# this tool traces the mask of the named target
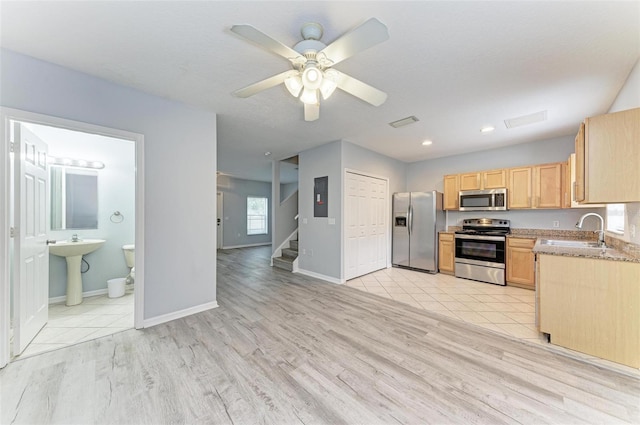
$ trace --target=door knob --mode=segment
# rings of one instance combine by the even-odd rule
[[[56,244],[57,241],[55,240],[46,240],[46,244],[48,245],[52,244]]]

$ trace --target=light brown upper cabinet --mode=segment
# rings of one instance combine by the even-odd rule
[[[562,163],[549,164],[539,165],[534,167],[534,208],[562,208],[562,182],[563,178],[562,167]]]
[[[512,168],[508,170],[509,179],[508,190],[508,209],[515,209],[532,208],[532,185],[533,171],[532,167],[521,167],[517,168]]]
[[[458,207],[459,197],[459,175],[457,174],[455,175],[445,175],[444,178],[444,206],[443,206],[445,210],[457,210],[459,206]]]
[[[563,183],[563,208],[587,208],[604,207],[606,204],[592,204],[578,203],[576,200],[576,190],[578,186],[576,183],[576,154],[571,154],[565,166],[565,175]]]
[[[526,209],[530,208],[551,209],[558,209],[562,208],[563,175],[562,163],[552,163],[533,166],[513,168],[509,169],[509,198],[508,196],[509,209]]]
[[[640,202],[640,168],[637,163],[640,156],[640,108],[602,115],[586,119],[575,141],[576,153],[576,200],[585,203],[615,203]]]
[[[507,187],[507,169],[499,169],[497,170],[485,171],[481,173],[482,185],[482,189],[488,189],[503,188]]]
[[[477,190],[486,189],[505,188],[507,185],[506,179],[507,169],[499,169],[497,170],[493,170],[480,172],[466,173],[460,174],[459,177],[460,185],[459,190]]]

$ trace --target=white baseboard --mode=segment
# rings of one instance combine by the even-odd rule
[[[345,280],[332,277],[321,274],[306,270],[298,268],[298,270],[293,272],[316,278],[327,281],[328,282],[336,284],[343,284],[347,281]]]
[[[206,303],[178,311],[158,316],[144,320],[143,327],[146,328],[164,323],[181,318],[195,314],[212,309],[218,307],[217,300],[212,302]]]
[[[82,294],[83,298],[88,297],[106,294],[108,293],[108,288],[104,288],[102,289],[84,292]],[[64,296],[53,297],[49,298],[49,304],[54,304],[67,301],[66,300],[66,295],[62,295]]]
[[[250,244],[242,245],[228,246],[224,246],[220,249],[233,249],[240,248],[253,247],[271,245],[272,243],[270,242],[267,242],[263,243]]]

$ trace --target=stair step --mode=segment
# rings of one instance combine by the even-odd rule
[[[284,270],[291,271],[293,270],[293,261],[294,259],[282,257],[276,257],[274,258],[273,259],[273,266]]]
[[[298,257],[298,251],[297,249],[285,248],[283,249],[282,250],[282,257],[285,257],[294,259]]]
[[[298,240],[291,240],[289,241],[290,249],[298,250]]]

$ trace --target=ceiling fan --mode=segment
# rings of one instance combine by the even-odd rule
[[[231,31],[267,50],[286,58],[291,62],[293,69],[283,72],[238,90],[233,93],[237,97],[245,98],[280,84],[284,83],[291,95],[301,100],[304,105],[304,116],[306,121],[313,121],[319,119],[319,95],[325,100],[338,88],[375,106],[383,104],[387,97],[386,93],[334,69],[334,65],[389,38],[387,27],[373,17],[327,46],[320,40],[323,34],[323,27],[317,23],[305,23],[301,29],[303,39],[292,48],[283,44],[250,25],[233,25]]]

